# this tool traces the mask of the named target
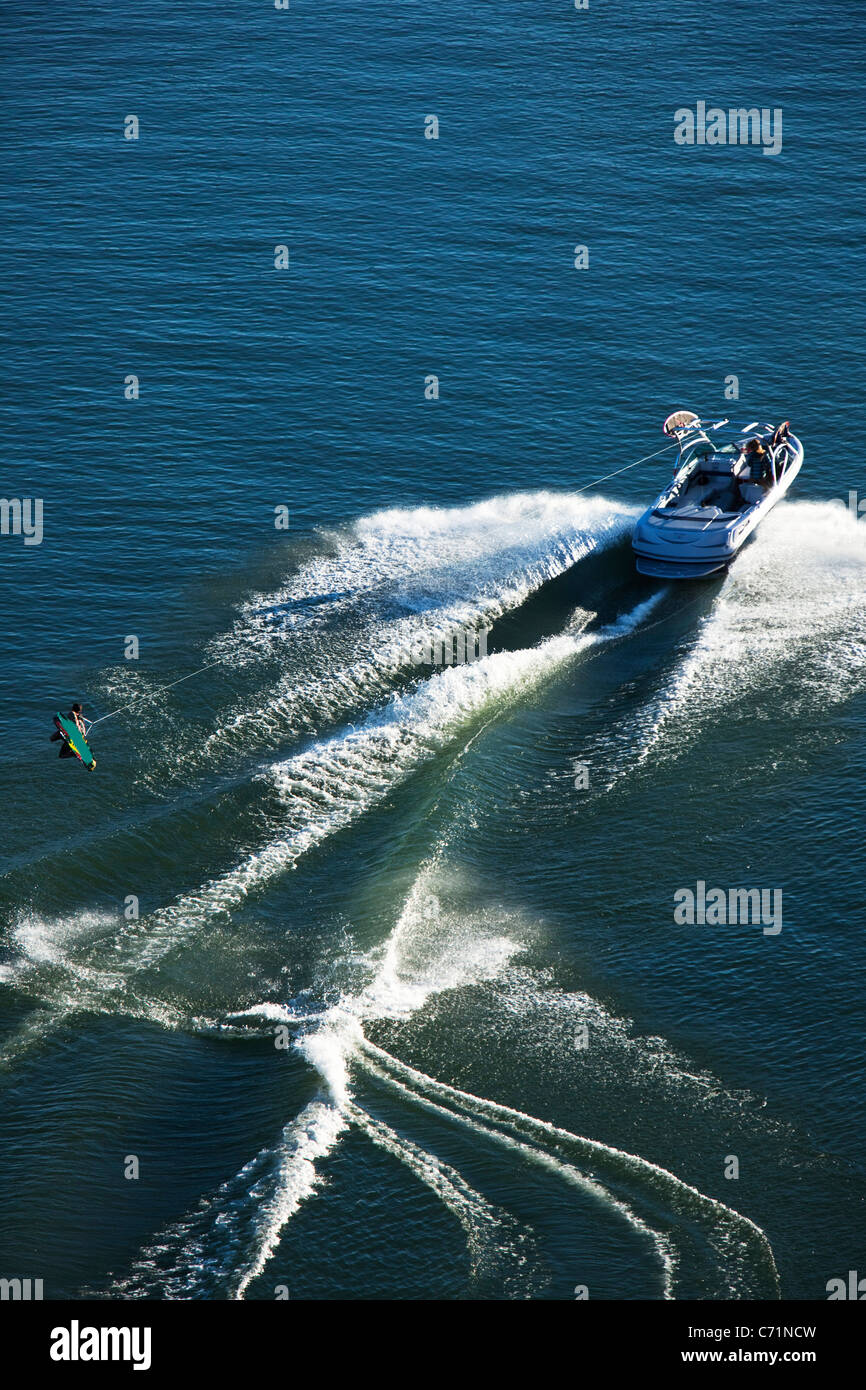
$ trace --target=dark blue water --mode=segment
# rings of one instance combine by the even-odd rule
[[[568,1298],[583,1284],[592,1298],[818,1298],[863,1252],[862,899],[866,704],[862,246],[866,119],[861,7],[851,2],[651,6],[387,4],[117,7],[100,1],[51,7],[12,3],[4,9],[3,497],[43,501],[42,544],[0,535],[3,731],[0,909],[0,1275],[45,1279],[46,1297]],[[807,451],[801,478],[726,575],[700,586],[654,585],[634,575],[629,529],[669,476],[670,454],[586,486],[663,446],[661,419],[679,406],[740,420],[790,418]],[[678,146],[673,112],[697,104],[782,109],[783,148]],[[782,893],[783,927],[676,925],[674,894],[699,883]],[[441,670],[405,658],[419,632],[491,628],[485,659]],[[95,720],[96,773],[55,757],[50,716],[79,698]]]

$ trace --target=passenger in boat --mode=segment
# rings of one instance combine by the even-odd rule
[[[772,474],[769,454],[759,439],[755,437],[750,440],[747,446],[744,457],[750,471],[750,481],[756,483],[765,488],[769,486],[772,480]]]
[[[780,444],[788,442],[789,438],[789,421],[783,421],[775,430],[771,438],[770,444],[773,449]]]
[[[790,451],[789,421],[783,421],[774,431],[769,442],[770,453],[774,463],[774,471],[777,475],[781,471]]]

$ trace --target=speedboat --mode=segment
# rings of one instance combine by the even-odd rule
[[[802,442],[789,431],[787,421],[777,427],[755,421],[736,428],[728,419],[706,424],[692,411],[679,410],[667,417],[662,430],[679,445],[673,480],[637,522],[632,541],[639,573],[658,578],[701,578],[725,568],[767,514],[786,493],[801,469],[804,453]]]

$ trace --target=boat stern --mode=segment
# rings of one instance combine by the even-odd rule
[[[668,579],[704,578],[724,570],[734,557],[744,536],[742,518],[725,519],[717,517],[711,524],[689,519],[662,518],[652,507],[640,518],[635,527],[632,542],[638,572],[648,577]]]
[[[647,577],[663,579],[701,579],[723,571],[727,566],[728,560],[700,562],[669,561],[636,554],[636,568],[638,573]]]

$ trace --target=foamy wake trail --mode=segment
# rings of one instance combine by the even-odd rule
[[[637,1232],[653,1241],[660,1262],[665,1297],[675,1297],[678,1279],[687,1276],[690,1285],[698,1278],[707,1298],[777,1298],[781,1289],[771,1248],[762,1230],[751,1220],[686,1183],[658,1165],[608,1145],[572,1133],[507,1106],[457,1090],[409,1066],[365,1039],[362,1049],[376,1073],[390,1077],[402,1090],[457,1116],[473,1130],[506,1145],[595,1194],[621,1214]],[[646,1221],[639,1213],[641,1206],[647,1213]]]
[[[634,521],[630,510],[605,500],[544,492],[494,498],[463,508],[393,509],[359,520],[347,538],[336,537],[336,554],[309,560],[282,591],[258,595],[245,605],[233,629],[210,645],[208,659],[224,658],[233,665],[290,657],[291,669],[254,702],[229,712],[200,747],[199,756],[210,757],[228,744],[240,751],[272,746],[274,738],[315,728],[389,692],[400,675],[412,672],[411,652],[420,637],[439,641],[489,625],[587,555],[622,538]],[[326,641],[317,634],[316,623],[343,619],[346,632],[328,630]],[[301,607],[310,630],[286,625]],[[315,600],[330,597],[321,607],[302,608]]]
[[[622,736],[629,749],[613,782],[653,757],[677,757],[691,746],[703,727],[724,711],[741,704],[753,721],[763,718],[762,691],[768,716],[799,716],[847,699],[866,682],[866,527],[838,503],[784,503],[767,518],[757,536],[733,564],[711,613],[703,621],[697,638],[659,698],[639,714]]]
[[[232,869],[137,923],[113,929],[110,941],[103,930],[77,931],[68,921],[39,921],[34,932],[25,922],[14,936],[20,955],[9,976],[44,1001],[0,1052],[0,1064],[7,1066],[58,1022],[59,1017],[81,1010],[123,1012],[141,1016],[139,976],[221,916],[227,916],[270,882],[291,869],[302,856],[360,819],[423,765],[453,746],[464,747],[466,734],[507,709],[580,654],[626,636],[644,622],[662,597],[658,593],[609,626],[590,633],[566,633],[528,649],[493,654],[474,664],[443,669],[408,695],[393,695],[384,712],[372,716],[362,727],[321,742],[270,769],[262,778],[276,794],[284,832],[257,848]],[[170,1010],[166,1006],[155,1021],[169,1025]]]
[[[349,1121],[345,1110],[331,1100],[317,1099],[309,1104],[285,1129],[276,1149],[265,1148],[214,1193],[203,1198],[192,1212],[163,1231],[141,1251],[128,1273],[111,1283],[110,1296],[130,1298],[153,1296],[155,1288],[166,1299],[241,1297],[249,1283],[262,1271],[272,1255],[278,1233],[303,1202],[313,1194],[322,1181],[319,1163],[329,1154]]]
[[[583,1194],[624,1219],[636,1234],[645,1240],[657,1258],[665,1298],[671,1297],[676,1263],[674,1248],[669,1239],[645,1223],[627,1203],[616,1197],[600,1183],[571,1164],[563,1162],[536,1143],[527,1143],[509,1133],[499,1125],[482,1121],[479,1112],[481,1106],[493,1104],[443,1086],[443,1092],[450,1093],[452,1106],[443,1106],[430,1098],[440,1084],[409,1067],[365,1039],[363,1043],[364,1060],[370,1073],[400,1092],[407,1100],[452,1121],[458,1116],[462,1126],[481,1138],[504,1146],[517,1156],[546,1168],[550,1173],[580,1189]],[[477,1110],[454,1108],[453,1101],[459,1097],[475,1104]],[[543,1124],[526,1115],[525,1120],[536,1125]]]
[[[123,1297],[146,1297],[156,1287],[169,1298],[205,1297],[227,1292],[241,1299],[253,1281],[260,1277],[276,1252],[286,1224],[321,1183],[321,1164],[350,1125],[409,1168],[449,1209],[465,1232],[472,1278],[490,1277],[497,1270],[505,1288],[527,1287],[534,1276],[532,1234],[476,1192],[451,1166],[405,1139],[357,1105],[352,1093],[351,1072],[364,1042],[362,1022],[366,1017],[405,1018],[438,992],[494,978],[520,948],[514,940],[471,930],[472,924],[414,958],[414,968],[404,977],[397,968],[397,942],[407,942],[416,927],[423,933],[438,932],[423,913],[427,895],[420,879],[406,902],[387,947],[370,959],[370,982],[356,994],[327,1010],[293,1044],[320,1079],[320,1093],[286,1126],[275,1148],[266,1148],[184,1218],[162,1231],[141,1253],[129,1273],[114,1282],[112,1292]],[[260,1020],[268,1037],[281,1022],[296,1027],[298,1018],[289,1008],[268,1002],[233,1016],[232,1035],[239,1019]]]
[[[265,1150],[186,1218],[153,1241],[111,1292],[128,1297],[151,1295],[156,1284],[166,1297],[203,1297],[227,1290],[240,1299],[274,1256],[288,1221],[321,1184],[321,1163],[350,1124],[399,1161],[439,1198],[461,1225],[466,1241],[471,1278],[497,1278],[504,1296],[529,1296],[543,1281],[532,1232],[469,1185],[455,1168],[401,1135],[354,1103],[345,1089],[327,1103],[317,1100],[286,1128],[276,1153]],[[527,1114],[434,1080],[369,1041],[359,1027],[355,1032],[355,1062],[416,1109],[420,1107],[472,1134],[474,1152],[484,1141],[507,1149],[518,1161],[536,1164],[609,1214],[622,1219],[647,1249],[658,1270],[658,1290],[663,1298],[676,1298],[680,1287],[719,1299],[778,1298],[780,1285],[771,1249],[761,1229],[748,1219],[645,1159],[575,1134]]]
[[[249,855],[240,865],[148,919],[134,939],[134,969],[147,969],[219,914],[228,913],[269,882],[293,867],[300,857],[365,814],[420,767],[448,749],[479,720],[506,711],[516,699],[534,690],[561,666],[585,650],[623,637],[642,623],[660,599],[657,594],[609,626],[592,633],[562,634],[530,649],[492,654],[474,664],[443,669],[408,695],[393,695],[383,715],[372,716],[360,729],[341,734],[274,766],[267,775],[280,801],[289,830]]]
[[[427,1150],[400,1135],[359,1107],[350,1107],[349,1118],[371,1141],[407,1167],[416,1179],[428,1188],[459,1222],[464,1234],[469,1262],[469,1275],[473,1282],[483,1280],[496,1281],[500,1293],[506,1297],[529,1297],[534,1286],[542,1284],[543,1276],[538,1266],[537,1246],[531,1231],[513,1218],[506,1210],[491,1203],[467,1183],[458,1170]]]
[[[349,1125],[407,1168],[416,1180],[425,1185],[457,1220],[465,1237],[471,1280],[495,1280],[506,1295],[522,1296],[538,1278],[533,1234],[504,1210],[487,1201],[453,1168],[345,1098],[341,1104],[313,1101],[284,1132],[275,1153],[267,1148],[184,1219],[165,1230],[142,1251],[128,1274],[112,1284],[112,1295],[130,1298],[151,1296],[156,1285],[164,1298],[179,1299],[228,1295],[239,1300],[270,1263],[287,1224],[303,1202],[313,1196],[322,1183],[322,1164]]]
[[[12,1071],[18,1059],[56,1033],[65,1020],[80,1012],[109,1012],[155,1024],[169,1031],[181,1031],[189,1025],[188,1011],[165,1000],[131,988],[129,974],[117,955],[117,914],[85,910],[68,917],[46,917],[30,911],[21,915],[11,931],[10,945],[16,955],[0,975],[0,983],[21,991],[29,1000],[38,1000],[38,1006],[29,1013],[17,1031],[11,1034],[0,1049],[0,1071]],[[113,963],[105,965],[106,955]]]
[[[291,1008],[268,1001],[231,1016],[226,1032],[234,1036],[242,1019],[254,1024],[254,1036],[273,1036],[274,1026],[302,1027],[294,1045],[320,1078],[321,1092],[285,1129],[275,1149],[263,1151],[189,1215],[156,1237],[113,1291],[129,1296],[151,1296],[156,1286],[168,1297],[243,1296],[276,1255],[288,1221],[319,1188],[323,1165],[346,1129],[354,1128],[401,1163],[444,1203],[464,1231],[471,1278],[491,1278],[506,1296],[533,1296],[545,1279],[532,1232],[469,1185],[456,1168],[384,1123],[356,1100],[357,1077],[363,1075],[408,1105],[408,1114],[421,1109],[471,1135],[473,1154],[485,1143],[505,1148],[517,1162],[537,1165],[606,1215],[625,1222],[656,1268],[658,1295],[670,1298],[682,1291],[708,1298],[778,1298],[779,1284],[771,1249],[759,1227],[724,1204],[706,1196],[659,1165],[432,1078],[370,1041],[364,1031],[369,1022],[407,1020],[437,994],[482,983],[507,991],[528,925],[500,910],[488,916],[442,912],[435,892],[439,853],[419,872],[388,941],[370,960],[369,982],[315,1019],[301,1023]],[[552,1007],[584,1010],[588,999],[554,996]],[[516,971],[518,1013],[526,1008],[526,972]],[[710,1079],[684,1073],[690,1085],[702,1089]],[[595,1027],[611,1022],[595,1005]],[[668,1057],[668,1075],[678,1069]]]
[[[347,536],[335,537],[336,553],[307,561],[289,583],[276,593],[254,595],[244,606],[233,629],[210,645],[214,657],[226,650],[233,659],[256,659],[284,649],[283,633],[276,621],[295,605],[330,596],[328,609],[345,608],[371,597],[387,608],[395,602],[422,616],[461,601],[474,603],[484,599],[510,607],[593,551],[625,536],[633,519],[633,510],[605,499],[539,492],[501,496],[465,507],[390,509],[357,520]]]

